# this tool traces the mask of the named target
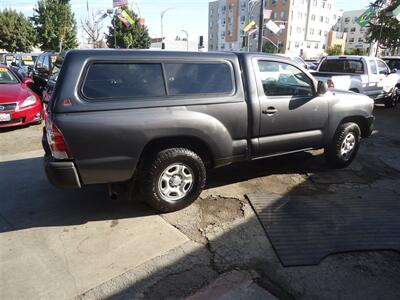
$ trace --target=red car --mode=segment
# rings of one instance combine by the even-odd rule
[[[31,78],[25,78],[23,81],[5,65],[0,65],[0,128],[22,125],[34,123],[39,124],[42,122],[44,114],[43,111],[43,107],[39,96],[29,89],[28,84],[34,83]]]

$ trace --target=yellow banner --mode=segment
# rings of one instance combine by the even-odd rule
[[[255,21],[252,21],[246,26],[245,27],[243,30],[245,32],[249,31],[252,27],[256,24]]]

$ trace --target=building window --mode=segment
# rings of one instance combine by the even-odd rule
[[[322,16],[320,16],[320,22],[323,22],[324,21],[324,17]]]
[[[318,43],[315,43],[314,48],[317,49],[318,49],[319,45]]]
[[[317,0],[313,0],[313,6],[317,6]]]
[[[282,5],[286,5],[287,1],[288,0],[282,0]]]
[[[330,19],[327,17],[325,19],[325,23],[329,24]]]
[[[281,11],[281,18],[283,21],[284,19],[285,21],[286,13],[285,11]]]
[[[295,43],[295,48],[299,48],[300,44],[299,40],[298,42],[297,40]]]
[[[352,33],[354,33],[356,30],[355,26],[354,28],[353,26],[350,31]]]
[[[346,26],[343,31],[345,33],[349,32],[348,31],[348,28]]]
[[[311,20],[314,21],[316,20],[316,16],[314,13],[311,17]]]
[[[277,0],[272,0],[271,3],[272,5],[276,5],[277,4]]]
[[[354,40],[354,38],[350,38],[349,41],[349,43],[354,43],[355,38]]]
[[[325,38],[328,34],[328,32],[326,30],[324,33]]]
[[[301,27],[297,27],[296,31],[297,29],[297,33],[301,33],[302,30]]]
[[[311,48],[311,43],[309,42],[307,42],[307,48]]]
[[[325,3],[326,5],[325,1],[322,1],[322,8],[325,8]]]
[[[364,38],[360,38],[359,37],[358,42],[362,43],[363,41],[364,43],[363,39]]]
[[[311,34],[309,35],[314,35],[314,28],[310,28],[309,33]]]
[[[345,18],[345,23],[349,23],[350,22],[350,18],[348,17]]]
[[[210,16],[213,16],[213,9],[210,9]]]
[[[319,36],[322,36],[322,30],[319,30]]]

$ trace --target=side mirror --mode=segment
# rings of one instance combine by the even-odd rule
[[[393,74],[397,73],[398,70],[395,68],[391,70],[392,75]]]
[[[27,85],[32,84],[35,82],[31,79],[33,78],[26,77],[23,79],[23,83]]]
[[[317,92],[318,95],[322,95],[324,94],[328,91],[328,87],[326,83],[322,81],[318,81]]]

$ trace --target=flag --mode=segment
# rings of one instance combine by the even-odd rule
[[[128,0],[113,0],[113,5],[114,9],[116,7],[122,7],[126,6],[127,8],[128,4]]]
[[[122,14],[118,14],[120,15],[117,15],[118,19],[126,26],[124,27],[128,27],[127,28],[131,26],[131,25],[128,20],[123,17]]]
[[[264,9],[263,15],[264,13],[264,19],[270,19],[272,14],[272,10],[270,10]]]
[[[281,29],[276,23],[271,20],[270,20],[266,23],[266,27],[275,34],[277,34]]]
[[[135,24],[135,22],[128,13],[124,10],[121,12],[121,14],[130,24],[131,25]]]
[[[249,36],[254,33],[257,32],[258,29],[256,25],[254,28],[250,29],[247,33]]]
[[[393,13],[393,17],[395,17],[399,22],[400,20],[400,6],[399,6],[395,9],[394,9],[392,13]]]
[[[103,12],[101,12],[95,17],[94,21],[96,24],[101,22],[102,21],[108,16],[107,13]]]
[[[249,24],[244,27],[243,31],[246,32],[250,30],[254,25],[256,25],[255,21],[251,21]]]
[[[375,15],[375,11],[376,12],[374,8],[371,7],[367,9],[361,16],[356,19],[356,23],[360,25],[361,28],[363,28],[368,25],[371,20],[371,18]]]

